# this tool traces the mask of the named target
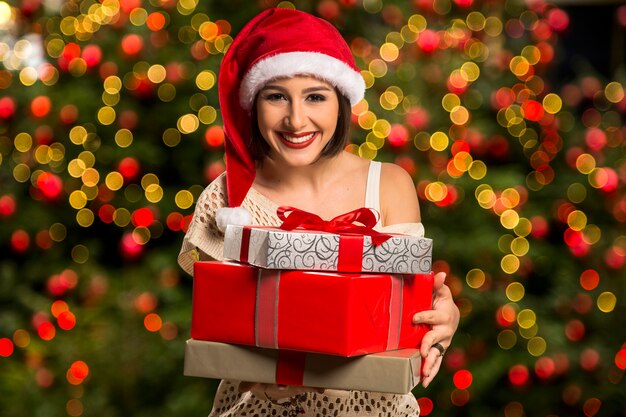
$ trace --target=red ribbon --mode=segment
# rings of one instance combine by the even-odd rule
[[[372,209],[366,208],[360,208],[338,216],[328,221],[324,220],[320,217],[312,213],[288,206],[280,206],[277,210],[277,215],[283,222],[280,229],[290,231],[296,229],[301,229],[334,233],[339,234],[354,234],[370,236],[374,245],[378,245],[383,243],[389,239],[391,235],[382,233],[372,229],[378,221],[378,217]]]

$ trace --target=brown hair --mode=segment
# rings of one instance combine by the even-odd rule
[[[349,144],[349,133],[351,121],[351,106],[349,100],[335,88],[339,104],[338,115],[336,128],[332,138],[321,152],[320,157],[328,157],[337,155]],[[261,163],[269,154],[270,148],[260,131],[258,124],[258,116],[256,108],[258,98],[258,94],[252,106],[251,117],[251,136],[247,145],[252,159],[257,163]]]

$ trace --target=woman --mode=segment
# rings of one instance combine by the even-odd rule
[[[363,80],[347,45],[335,28],[327,22],[302,12],[286,9],[269,9],[258,15],[243,28],[225,55],[219,74],[219,95],[226,140],[226,172],[209,185],[197,201],[195,212],[179,256],[179,263],[190,274],[194,260],[222,259],[224,226],[230,223],[275,226],[281,224],[275,210],[282,205],[297,207],[328,219],[363,206],[375,209],[381,214],[378,227],[409,232],[421,228],[419,207],[413,181],[404,170],[394,164],[373,162],[343,151],[349,140],[351,107],[363,98],[365,88]],[[288,387],[223,380],[216,395],[211,416],[275,415],[418,416],[419,410],[414,396]],[[414,322],[431,324],[432,328],[423,339],[421,350],[424,361],[424,386],[428,386],[439,369],[445,349],[449,344],[458,324],[459,314],[447,286],[443,284],[446,274],[437,274],[435,281],[434,309],[414,315]]]

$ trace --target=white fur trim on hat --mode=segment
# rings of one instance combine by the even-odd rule
[[[249,111],[259,90],[270,80],[298,75],[310,75],[324,80],[336,87],[347,97],[351,105],[355,105],[364,97],[365,83],[360,73],[340,60],[325,54],[314,52],[287,52],[267,57],[254,64],[244,77],[240,90],[240,103],[243,108]]]
[[[222,207],[217,210],[215,219],[218,229],[223,232],[226,230],[226,226],[230,224],[244,226],[252,224],[252,217],[250,213],[246,208],[242,207]]]

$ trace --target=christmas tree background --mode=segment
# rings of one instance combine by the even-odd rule
[[[583,19],[571,20],[567,10],[542,1],[436,0],[209,1],[185,0],[24,0],[0,2],[0,399],[1,416],[200,416],[208,414],[217,381],[182,376],[183,347],[189,333],[192,279],[177,268],[176,257],[195,202],[203,188],[223,170],[223,140],[215,80],[224,51],[243,24],[266,6],[293,7],[317,14],[336,24],[348,41],[367,82],[366,99],[354,108],[351,151],[368,158],[399,163],[414,177],[428,237],[435,239],[435,270],[445,270],[463,318],[437,379],[428,389],[414,389],[425,416],[626,416],[626,227],[626,157],[624,45],[595,42]],[[576,34],[615,59],[601,70],[568,55],[567,42]],[[626,6],[610,6],[606,23],[624,39]],[[591,26],[594,8],[586,8]]]

